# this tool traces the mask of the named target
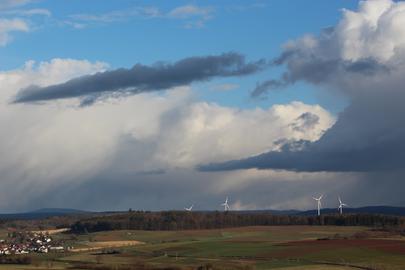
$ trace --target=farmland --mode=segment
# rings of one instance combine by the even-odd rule
[[[372,230],[366,227],[306,226],[257,226],[251,227],[204,230],[159,231],[121,230],[74,235],[66,232],[56,234],[52,236],[73,246],[73,251],[62,253],[32,254],[32,263],[28,265],[2,265],[0,269],[123,269],[271,269],[290,270],[321,269],[333,270],[354,269],[404,269],[405,261],[405,237],[390,233]]]

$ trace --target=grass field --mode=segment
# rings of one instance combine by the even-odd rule
[[[302,226],[270,226],[268,227],[252,227],[225,229],[188,231],[118,231],[102,232],[76,236],[63,233],[53,235],[63,239],[75,248],[77,252],[41,255],[34,255],[32,265],[23,266],[3,265],[0,269],[98,269],[102,270],[115,269],[199,269],[231,269],[253,269],[308,270],[381,269],[385,270],[390,269],[396,270],[405,269],[405,238],[397,236],[379,234],[362,227]]]

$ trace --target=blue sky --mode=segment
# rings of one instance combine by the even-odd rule
[[[69,1],[34,1],[25,5],[23,9],[47,9],[51,16],[33,16],[29,18],[31,30],[27,33],[12,33],[14,40],[0,49],[0,68],[6,70],[21,67],[26,60],[47,61],[53,58],[68,58],[107,62],[111,68],[130,67],[136,63],[150,64],[160,61],[174,61],[191,56],[218,54],[231,51],[238,52],[253,60],[261,58],[271,59],[280,53],[282,44],[306,33],[319,33],[320,29],[336,24],[340,17],[342,8],[352,9],[357,6],[357,1],[341,0],[325,1],[321,0],[307,1],[216,1],[107,1],[86,1],[73,0]],[[253,100],[249,97],[249,93],[257,83],[267,78],[276,77],[282,70],[278,67],[248,77],[224,79],[209,82],[208,86],[220,83],[238,85],[233,91],[205,91],[206,83],[197,85],[197,95],[204,100],[228,106],[247,108],[259,106],[264,108],[270,105],[298,100],[311,104],[320,104],[328,107],[334,114],[342,109],[344,102],[333,102],[305,83],[299,83],[281,91],[275,91],[269,95],[267,99]],[[204,10],[206,14],[170,16],[169,13],[175,9],[183,6],[192,6]],[[96,20],[77,19],[82,16],[99,16]],[[160,14],[154,15],[149,13],[145,14],[143,9],[149,9]]]

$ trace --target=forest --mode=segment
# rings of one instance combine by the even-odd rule
[[[213,212],[197,212],[175,211],[152,212],[134,211],[130,211],[126,213],[93,217],[80,220],[71,225],[71,231],[77,233],[84,233],[101,231],[120,230],[149,230],[153,231],[162,230],[185,230],[214,229],[249,226],[265,226],[288,225],[326,225],[349,226],[388,227],[398,227],[405,224],[405,217],[370,214],[349,214],[341,215],[335,214],[331,215],[311,216],[289,215],[275,215],[265,212],[221,212],[217,211]]]

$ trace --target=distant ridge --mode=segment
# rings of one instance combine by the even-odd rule
[[[93,212],[75,209],[65,208],[41,208],[33,211],[18,213],[0,214],[0,219],[7,220],[30,220],[41,219],[56,216],[79,215],[84,215],[89,214],[93,215],[102,214],[114,214],[125,213],[128,211],[109,211]],[[385,206],[365,206],[367,207],[351,208],[343,208],[343,214],[374,214],[398,216],[405,216],[405,207]],[[234,211],[241,213],[265,213],[282,216],[314,216],[317,214],[317,210],[306,210],[302,211],[298,210],[273,210],[269,209],[267,210],[246,210]],[[321,210],[321,214],[338,214],[338,208],[325,208]],[[212,210],[206,210],[204,211],[194,211],[197,212],[216,212]]]
[[[22,220],[41,219],[50,217],[55,216],[62,216],[78,214],[82,214],[91,213],[81,210],[65,208],[41,208],[43,209],[39,209],[27,212],[18,213],[0,214],[0,219],[11,220],[17,219]]]
[[[68,214],[85,213],[87,213],[87,211],[80,210],[76,209],[64,208],[43,208],[35,210],[28,212],[31,213],[55,213],[64,214],[62,213]]]
[[[351,208],[345,208],[343,209],[343,213],[360,214],[377,214],[386,215],[405,216],[405,207],[383,206],[365,206],[367,207]],[[338,209],[336,208],[323,208],[325,209],[321,209],[321,213],[326,214],[331,214],[338,213]],[[300,215],[304,215],[308,216],[317,214],[317,210],[310,210],[306,211],[302,211],[296,214]]]

